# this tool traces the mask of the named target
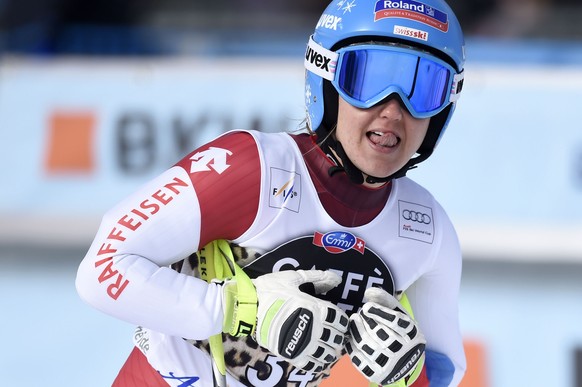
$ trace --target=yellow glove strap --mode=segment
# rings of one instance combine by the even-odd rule
[[[215,279],[231,279],[235,280],[225,285],[225,314],[224,319],[223,332],[236,337],[253,335],[255,330],[258,304],[258,300],[255,288],[251,280],[245,272],[236,264],[230,246],[226,240],[218,240],[209,243],[202,249],[198,253],[201,278],[209,282]]]

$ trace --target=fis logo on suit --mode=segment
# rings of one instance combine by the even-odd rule
[[[295,172],[272,167],[270,171],[270,193],[269,206],[273,208],[279,208],[289,210],[295,212],[299,212],[301,197],[301,175]]]
[[[403,238],[411,239],[430,244],[434,241],[434,220],[432,208],[419,204],[399,200],[398,207],[400,216],[399,221],[399,236]]]

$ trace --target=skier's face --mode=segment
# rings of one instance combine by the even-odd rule
[[[367,109],[355,108],[340,97],[338,107],[338,117],[336,135],[337,139],[342,145],[349,158],[364,174],[379,177],[386,177],[400,170],[414,155],[419,148],[427,132],[430,118],[420,119],[413,118],[397,99],[392,99]]]

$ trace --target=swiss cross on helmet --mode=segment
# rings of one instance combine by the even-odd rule
[[[459,22],[450,7],[442,0],[334,0],[323,12],[308,43],[304,61],[306,69],[305,100],[309,127],[318,133],[326,135],[337,123],[337,94],[354,106],[367,109],[395,94],[414,118],[431,118],[427,134],[415,157],[401,170],[392,176],[370,179],[374,181],[385,181],[405,175],[407,170],[430,156],[444,132],[454,111],[463,84],[464,48],[464,38]]]

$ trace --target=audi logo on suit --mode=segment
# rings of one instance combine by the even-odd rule
[[[424,213],[406,209],[402,212],[403,219],[411,221],[426,224],[430,224],[432,220],[430,216],[429,215]]]

